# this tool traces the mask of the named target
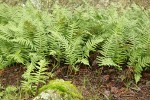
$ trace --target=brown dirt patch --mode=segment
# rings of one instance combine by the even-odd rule
[[[144,76],[138,84],[137,86],[133,81],[133,78],[132,80],[127,77],[128,78],[122,81],[121,77],[125,76],[127,72],[123,71],[124,72],[118,72],[117,70],[110,68],[104,68],[94,70],[94,71],[90,69],[87,67],[82,67],[79,72],[74,75],[62,75],[60,74],[56,77],[62,78],[65,80],[73,81],[71,82],[76,85],[82,93],[84,98],[83,100],[149,100],[150,96],[150,80],[149,73],[143,73],[146,74],[142,76]],[[126,71],[128,71],[127,69]],[[149,76],[146,76],[147,75]]]
[[[16,66],[12,66],[7,68],[3,70],[0,70],[0,83],[3,84],[1,85],[5,87],[9,85],[19,86],[20,85],[21,77],[25,70],[25,67],[21,66],[22,65],[18,65]]]

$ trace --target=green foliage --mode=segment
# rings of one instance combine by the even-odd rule
[[[122,69],[122,65],[133,67],[134,71],[135,77],[136,82],[138,82],[141,76],[141,72],[145,69],[149,69],[150,57],[150,52],[149,48],[150,40],[150,31],[149,8],[143,12],[141,8],[134,4],[130,7],[124,9],[120,6],[112,5],[104,9],[95,7],[90,5],[86,0],[83,0],[84,4],[75,5],[71,7],[60,4],[59,0],[58,1],[51,3],[48,11],[42,11],[42,9],[37,9],[33,6],[31,2],[27,1],[24,7],[18,6],[11,7],[5,4],[0,4],[0,55],[0,69],[4,68],[12,64],[16,63],[20,63],[27,66],[27,72],[32,73],[35,68],[39,71],[42,65],[36,64],[42,59],[49,59],[49,56],[53,56],[59,65],[63,63],[69,66],[71,70],[78,71],[78,64],[82,63],[89,66],[90,65],[88,59],[90,55],[88,54],[92,51],[99,51],[102,56],[98,57],[98,62],[100,66],[113,66],[120,70]],[[38,78],[37,83],[40,79],[39,75],[34,74],[33,76]],[[72,4],[72,1],[67,4]]]
[[[1,61],[4,62],[0,67],[1,68],[5,67],[15,62],[25,64],[31,61],[27,60],[29,59],[29,54],[36,51],[39,55],[43,55],[44,51],[46,51],[47,42],[46,36],[44,36],[44,26],[41,20],[40,16],[41,16],[39,11],[27,5],[27,6],[25,9],[20,7],[13,7],[11,10],[8,6],[4,5],[1,5],[2,15],[1,13],[2,18],[0,19],[4,20],[6,17],[5,24],[2,21],[0,28],[0,36],[1,40],[0,41],[2,42],[0,45],[0,49]],[[9,20],[7,20],[7,17],[9,17]],[[4,9],[6,10],[3,11],[3,8]],[[11,13],[9,13],[10,10]],[[8,13],[8,16],[7,14]],[[16,14],[13,14],[14,13]],[[6,22],[7,21],[9,22]]]
[[[4,89],[0,84],[0,99],[3,100],[21,100],[21,99],[17,93],[18,89],[16,87],[12,86],[8,86]]]
[[[104,8],[97,8],[90,5],[86,0],[80,1],[84,3],[77,3],[76,5],[74,0],[70,0],[68,3],[64,1],[58,0],[51,0],[47,3],[45,0],[41,0],[42,7],[34,7],[37,6],[28,0],[23,7],[19,6],[9,6],[5,4],[0,4],[0,70],[11,65],[17,63],[23,64],[27,69],[25,73],[22,76],[23,79],[21,83],[21,93],[34,96],[39,93],[43,93],[44,92],[50,94],[50,98],[69,99],[78,100],[82,99],[82,95],[78,91],[76,87],[70,82],[62,80],[52,80],[46,86],[46,81],[49,77],[47,72],[49,62],[54,59],[48,59],[52,57],[56,60],[59,67],[64,64],[68,66],[71,70],[78,71],[79,67],[78,65],[82,63],[86,65],[90,66],[89,62],[90,52],[100,52],[100,55],[97,59],[97,63],[101,66],[105,66],[114,67],[119,70],[122,70],[124,66],[129,67],[134,70],[134,76],[136,84],[140,80],[141,76],[141,72],[144,70],[149,70],[150,62],[150,9],[144,10],[138,6],[134,4],[129,7],[125,9],[121,6],[117,6],[113,4],[108,7]],[[17,93],[18,89],[12,86],[5,89],[0,87],[1,92],[0,93],[0,99],[5,100],[20,99]],[[45,10],[46,5],[48,9]],[[44,86],[40,88],[43,84]]]
[[[75,99],[73,100],[78,100],[82,99],[82,95],[78,92],[77,88],[72,84],[70,83],[72,82],[61,80],[63,79],[55,79],[57,80],[52,80],[46,85],[45,85],[41,88],[39,90],[40,93],[47,90],[54,90],[58,92],[61,96],[62,97],[64,98],[62,99],[69,100]]]
[[[136,84],[140,79],[141,75],[141,71],[142,73],[143,69],[148,68],[150,59],[149,45],[150,43],[149,39],[150,35],[149,27],[150,23],[149,17],[136,5],[132,5],[132,8],[128,8],[124,10],[121,10],[121,14],[117,14],[119,13],[115,10],[113,10],[113,13],[110,13],[108,19],[109,22],[106,21],[106,23],[108,23],[113,22],[109,25],[113,24],[113,26],[108,28],[110,33],[111,31],[111,35],[106,33],[104,33],[107,39],[103,46],[102,47],[101,54],[105,57],[99,57],[98,61],[100,66],[113,66],[118,67],[123,64],[129,67],[133,67],[134,71],[134,73]],[[110,35],[109,37],[107,36],[106,35]],[[111,18],[111,22],[110,20]]]
[[[38,90],[40,84],[45,84],[45,82],[48,78],[47,74],[46,73],[47,67],[46,69],[47,62],[44,60],[40,60],[40,61],[36,63],[37,62],[32,62],[27,66],[27,70],[22,76],[24,80],[22,82],[22,87],[21,85],[23,92],[24,92],[26,93],[35,95],[37,91],[37,88]]]
[[[87,65],[89,65],[88,59],[90,50],[91,51],[95,50],[97,45],[103,41],[102,37],[98,36],[98,38],[93,32],[92,34],[89,26],[93,19],[94,15],[94,9],[91,9],[91,12],[87,12],[81,13],[83,12],[81,8],[79,7],[75,8],[75,12],[73,12],[68,8],[61,6],[56,3],[51,8],[52,12],[48,14],[46,11],[41,11],[36,9],[32,6],[30,2],[27,2],[26,6],[23,8],[18,6],[14,7],[11,9],[9,6],[5,5],[1,5],[1,19],[0,36],[2,44],[0,44],[0,56],[1,54],[0,61],[2,62],[0,68],[2,68],[14,63],[21,63],[27,65],[30,61],[30,57],[29,57],[31,53],[35,53],[40,56],[44,57],[48,57],[50,55],[54,56],[54,57],[58,62],[59,63],[64,62],[64,63],[69,65],[73,70],[77,71],[79,69],[75,66],[79,63],[83,63]],[[89,15],[90,13],[93,15]]]

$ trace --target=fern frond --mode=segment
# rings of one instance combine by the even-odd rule
[[[44,60],[40,60],[40,62],[38,62],[38,65],[40,66],[36,66],[37,71],[38,70],[36,73],[32,73],[32,75],[35,77],[33,79],[36,85],[37,84],[38,85],[40,83],[45,83],[45,80],[48,79],[48,76],[46,76],[46,72],[47,68],[46,67],[48,63]]]
[[[125,45],[122,40],[122,36],[118,35],[113,35],[109,38],[108,39],[105,43],[102,48],[102,52],[101,50],[102,55],[106,58],[111,58],[116,64],[120,64],[124,63],[125,60],[127,56],[125,55],[127,55]]]
[[[27,48],[32,48],[30,49],[35,50],[35,48],[32,42],[28,39],[26,39],[22,37],[17,37],[19,38],[12,39],[11,42],[17,43]]]
[[[86,42],[85,47],[83,51],[84,53],[85,51],[85,56],[84,54],[85,57],[89,57],[89,52],[91,51],[95,51],[98,44],[102,42],[103,40],[104,39],[100,36],[96,36],[98,37],[94,37],[90,39]]]
[[[112,66],[117,68],[115,69],[121,70],[122,68],[118,65],[110,58],[103,58],[99,57],[98,60],[99,66],[110,66],[108,67]]]
[[[23,64],[24,63],[24,59],[23,58],[20,50],[17,51],[13,54],[8,55],[7,57],[11,59],[15,59],[13,60],[18,63],[22,63]]]
[[[47,64],[46,60],[40,60],[38,63],[38,65],[34,64],[34,62],[30,63],[28,67],[27,65],[27,70],[22,76],[24,80],[22,82],[22,88],[24,92],[28,93],[32,93],[34,96],[37,91],[35,90],[37,90],[40,83],[45,83],[45,81],[48,77],[45,71],[47,70],[46,66]],[[37,70],[35,73],[34,70]]]

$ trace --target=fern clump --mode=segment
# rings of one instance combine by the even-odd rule
[[[120,65],[125,65],[128,67],[132,67],[134,71],[134,74],[136,83],[140,80],[141,74],[141,73],[145,67],[149,68],[148,67],[150,63],[149,62],[150,57],[149,53],[149,49],[148,47],[150,43],[149,41],[150,31],[148,31],[149,29],[150,21],[147,15],[143,14],[145,13],[136,5],[134,4],[133,3],[132,8],[128,8],[124,10],[121,11],[123,12],[119,15],[117,11],[116,13],[116,10],[113,11],[115,14],[116,19],[113,19],[114,14],[112,15],[110,14],[108,18],[108,21],[112,20],[113,27],[109,27],[109,32],[111,32],[111,35],[106,33],[103,33],[106,38],[106,41],[102,47],[102,51],[101,49],[100,51],[103,56],[104,57],[99,57],[98,61],[100,66],[114,66],[120,69]]]
[[[26,66],[36,66],[36,64],[32,65],[35,59],[31,58],[32,54],[37,55],[37,58],[42,58],[35,61],[37,62],[43,59],[49,59],[51,55],[56,61],[58,65],[63,64],[68,66],[70,70],[79,71],[79,64],[82,63],[90,67],[89,60],[91,50],[92,51],[99,51],[101,55],[98,59],[99,66],[113,66],[120,70],[122,69],[122,65],[129,66],[133,68],[135,75],[135,79],[137,83],[141,77],[141,73],[144,69],[148,69],[150,56],[149,43],[150,45],[149,34],[150,30],[149,9],[148,9],[143,12],[141,8],[134,4],[129,7],[123,8],[119,6],[111,5],[105,8],[97,8],[91,5],[85,1],[80,5],[69,7],[66,5],[61,5],[59,0],[50,4],[48,11],[44,10],[41,4],[39,5],[40,2],[36,5],[28,0],[24,6],[16,6],[12,7],[5,4],[0,4],[0,44],[0,69],[4,68],[13,64],[18,63],[22,64]]]
[[[86,10],[85,11],[80,7],[76,7],[74,11],[74,12],[69,8],[63,6],[56,3],[53,4],[50,13],[36,9],[32,6],[30,2],[28,1],[25,6],[25,7],[16,6],[14,7],[10,7],[6,5],[2,5],[1,8],[1,19],[0,36],[2,44],[0,46],[1,62],[3,62],[0,68],[10,65],[14,63],[21,63],[25,65],[29,63],[29,57],[30,53],[36,53],[41,56],[43,57],[47,57],[51,55],[56,59],[59,64],[62,62],[70,66],[73,70],[77,71],[78,69],[77,64],[79,63],[83,63],[87,65],[89,65],[88,59],[90,51],[96,49],[96,46],[103,41],[103,38],[100,36],[97,37],[94,33],[91,33],[90,26],[92,21],[96,22],[97,21],[92,18],[94,18],[96,13],[92,6],[90,13]],[[15,15],[12,13],[13,11]],[[88,5],[85,8],[87,7]]]
[[[0,46],[0,54],[2,59],[4,63],[1,64],[4,64],[0,66],[0,68],[2,68],[14,63],[20,63],[25,64],[31,61],[28,61],[29,58],[29,54],[36,51],[39,55],[41,54],[42,56],[44,52],[47,51],[46,45],[47,47],[47,41],[46,36],[44,30],[44,23],[42,23],[41,18],[43,16],[45,16],[39,11],[34,8],[29,4],[24,8],[18,6],[14,7],[9,7],[6,5],[1,4],[0,9],[2,11],[1,14],[1,21],[2,19],[0,26],[0,40],[2,43]],[[5,20],[8,19],[10,20]]]

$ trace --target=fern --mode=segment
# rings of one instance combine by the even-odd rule
[[[103,52],[101,52],[104,57],[106,57],[103,59],[107,58],[112,60],[112,62],[116,64],[115,66],[117,67],[117,63],[119,66],[119,64],[123,64],[125,62],[126,56],[126,49],[124,43],[123,44],[121,39],[122,37],[118,35],[119,36],[112,35],[108,40],[108,42],[107,40],[103,46],[102,51]],[[105,65],[106,64],[107,66],[107,62],[104,63],[102,60],[103,63],[100,64]]]
[[[15,100],[13,99],[21,100],[21,98],[20,98],[18,93],[17,95],[17,92],[19,89],[13,86],[8,86],[5,88],[0,85],[0,91],[1,89],[0,94],[0,99],[3,100]]]
[[[39,84],[44,83],[45,83],[45,81],[48,77],[46,74],[45,70],[46,72],[47,68],[46,69],[47,62],[44,60],[40,60],[38,63],[38,65],[34,65],[36,64],[32,62],[33,63],[31,63],[27,66],[27,70],[22,76],[24,80],[22,82],[22,88],[23,92],[28,93],[32,93],[34,95],[36,94]],[[36,70],[38,71],[35,71]]]
[[[2,19],[9,17],[10,20],[7,20],[8,22],[4,24],[3,21],[0,28],[0,36],[2,44],[0,45],[0,49],[1,53],[0,53],[7,63],[7,61],[8,61],[7,65],[3,64],[0,68],[5,67],[15,62],[24,64],[28,63],[29,55],[30,52],[35,52],[35,51],[43,56],[45,56],[45,54],[48,50],[48,41],[45,30],[46,26],[44,26],[44,19],[42,19],[46,14],[46,12],[43,16],[40,11],[37,10],[28,3],[25,8],[22,8],[18,6],[14,7],[11,9],[9,8],[12,8],[5,5],[4,4],[4,8],[2,4],[0,11],[5,9],[6,12],[1,11],[2,15]],[[14,16],[13,12],[14,13],[16,14]],[[10,10],[11,12],[9,12]],[[13,13],[11,13],[12,11]]]
[[[142,70],[143,72],[144,67],[148,67],[149,63],[149,57],[150,59],[149,53],[149,49],[148,47],[150,42],[149,41],[149,24],[148,24],[150,21],[144,14],[140,14],[143,12],[135,5],[133,5],[133,9],[129,8],[129,9],[124,10],[120,16],[117,14],[113,15],[109,15],[108,19],[113,19],[110,17],[115,16],[116,18],[118,18],[113,20],[114,26],[108,30],[111,32],[111,35],[106,32],[105,35],[101,34],[107,39],[106,41],[102,47],[101,53],[103,56],[104,57],[99,57],[98,61],[100,66],[108,65],[112,66],[116,66],[118,68],[117,66],[124,64],[126,64],[126,66],[132,66],[134,70],[134,74],[136,83],[140,80],[141,74]],[[134,11],[134,15],[133,13]],[[132,20],[132,24],[131,22]]]
[[[78,66],[81,62],[86,65],[90,65],[88,60],[90,51],[100,51],[102,56],[98,58],[98,62],[100,66],[113,66],[121,70],[121,65],[132,66],[134,70],[135,75],[140,75],[143,70],[144,69],[148,68],[149,62],[149,56],[150,52],[149,48],[150,40],[149,41],[150,36],[149,34],[150,30],[149,26],[150,21],[147,15],[149,12],[149,8],[144,14],[138,6],[133,5],[129,8],[123,9],[117,7],[111,6],[104,9],[96,8],[85,2],[81,5],[69,7],[66,5],[60,5],[59,2],[52,3],[51,7],[49,8],[49,12],[41,10],[44,8],[37,9],[30,3],[32,2],[27,2],[24,7],[18,6],[12,7],[4,4],[0,4],[0,13],[1,11],[0,20],[0,68],[3,68],[12,64],[16,63],[20,63],[28,66],[32,63],[34,67],[39,60],[39,58],[46,59],[50,56],[54,57],[59,65],[63,63],[68,65],[72,69],[76,71],[78,70]],[[34,55],[38,55],[38,60],[36,57],[30,58]],[[136,77],[136,82],[140,79]]]
[[[89,52],[91,51],[95,51],[98,44],[102,42],[103,42],[103,38],[100,36],[96,36],[98,37],[94,36],[86,42],[85,47],[86,48],[82,48],[85,50],[83,50],[85,53],[84,57],[85,55],[85,57],[89,57]]]

